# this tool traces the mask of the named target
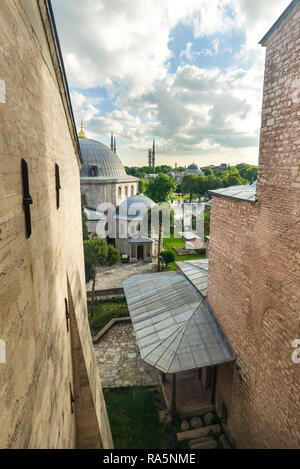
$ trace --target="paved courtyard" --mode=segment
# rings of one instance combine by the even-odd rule
[[[136,342],[132,325],[129,323],[122,323],[114,325],[94,346],[97,364],[100,373],[101,381],[103,387],[144,386],[158,385],[159,383],[156,370],[141,359]]]
[[[140,274],[144,274],[148,273],[155,272],[155,263],[150,263],[139,262],[135,264],[119,264],[109,267],[99,268],[97,272],[96,283],[96,290],[102,290],[118,288],[123,288],[123,281],[127,279],[133,275]],[[87,285],[87,291],[92,291],[92,280]]]

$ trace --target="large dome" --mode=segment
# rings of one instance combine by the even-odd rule
[[[85,138],[79,138],[80,145],[83,161],[83,166],[80,172],[81,177],[106,177],[117,178],[126,176],[126,171],[119,157],[108,147],[100,142]]]

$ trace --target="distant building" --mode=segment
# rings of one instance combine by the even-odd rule
[[[129,197],[136,195],[138,191],[138,178],[126,174],[124,166],[116,153],[115,141],[112,136],[112,142],[113,150],[102,143],[94,140],[88,139],[85,134],[82,127],[79,137],[79,142],[83,160],[83,165],[80,174],[81,191],[85,207],[93,211],[97,211],[100,204],[109,203],[117,207],[119,206],[121,202]]]
[[[192,163],[194,164],[189,165],[186,170],[185,169],[184,175],[190,175],[190,174],[198,176],[201,175],[203,175],[203,173],[196,164]]]

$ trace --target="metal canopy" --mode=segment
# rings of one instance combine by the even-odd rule
[[[201,294],[205,297],[207,293],[208,275],[208,261],[206,258],[201,260],[197,260],[180,262],[176,262],[177,265],[190,282],[194,285]]]
[[[202,296],[192,284],[183,275],[173,272],[152,274],[136,275],[125,281],[123,285],[133,326],[141,356],[143,360],[165,373],[175,373],[223,363],[233,361],[235,357],[210,308]]]
[[[256,185],[247,186],[245,185],[240,185],[238,186],[233,186],[225,188],[213,190],[208,191],[209,194],[214,196],[228,198],[234,200],[255,204],[257,202],[256,195]]]

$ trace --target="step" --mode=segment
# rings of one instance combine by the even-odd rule
[[[213,405],[209,403],[204,403],[206,404],[190,407],[192,406],[181,407],[177,409],[177,413],[178,415],[181,419],[186,418],[198,416],[200,416],[208,412],[214,412],[214,407]]]
[[[178,441],[192,440],[193,439],[199,438],[202,436],[206,436],[211,432],[215,433],[219,433],[221,430],[219,423],[218,424],[212,425],[191,430],[184,432],[177,433],[177,437]]]
[[[199,443],[190,447],[191,450],[200,449],[214,449],[218,448],[218,444],[216,441],[216,440],[211,439],[210,441],[206,441],[206,442]]]

